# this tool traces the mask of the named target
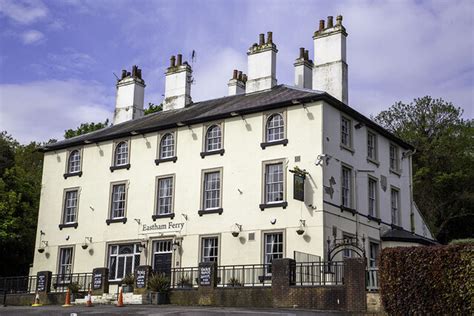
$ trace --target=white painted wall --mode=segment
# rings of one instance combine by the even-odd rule
[[[274,44],[265,44],[270,46],[264,49],[259,49],[258,52],[248,52],[248,80],[246,84],[246,93],[250,93],[269,89],[276,85],[277,85],[276,72],[276,56],[277,52],[276,47],[272,46]]]
[[[191,75],[192,71],[190,66],[185,64],[186,65],[176,66],[175,69],[170,70],[166,73],[165,86],[165,97],[163,105],[163,111],[182,108],[191,103]]]
[[[144,93],[145,85],[143,81],[136,78],[129,77],[124,79],[117,83],[116,102],[114,117],[114,124],[118,124],[124,122],[143,116],[144,108]]]

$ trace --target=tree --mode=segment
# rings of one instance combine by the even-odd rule
[[[156,105],[152,103],[149,103],[149,107],[144,111],[144,115],[152,114],[153,113],[162,111],[162,104]]]
[[[97,123],[91,122],[93,123],[83,123],[78,127],[75,129],[70,129],[66,130],[64,135],[65,139],[71,138],[74,137],[92,132],[106,127],[109,126],[109,121],[107,118],[106,121],[102,123],[102,122]]]
[[[474,237],[474,120],[464,120],[462,116],[463,110],[442,99],[434,99],[429,96],[416,99],[408,104],[398,102],[376,116],[375,121],[414,146],[416,150],[413,160],[414,199],[421,210],[431,229],[439,241],[444,242],[458,238]]]

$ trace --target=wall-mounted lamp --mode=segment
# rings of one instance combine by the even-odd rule
[[[179,240],[174,240],[172,244],[172,248],[174,252],[175,251],[181,247],[181,244]]]
[[[300,225],[296,232],[297,232],[298,235],[300,235],[304,234],[305,230],[305,220],[301,220],[300,218]]]
[[[234,237],[238,237],[239,234],[242,230],[242,225],[241,225],[237,223],[235,223],[235,228],[232,232],[232,236]]]
[[[329,164],[329,160],[333,157],[332,156],[325,154],[321,154],[323,155],[318,155],[316,161],[315,160],[315,165],[318,166],[325,164],[327,165]]]
[[[84,250],[88,248],[88,243],[86,242],[92,243],[92,237],[85,237],[84,243],[81,246],[83,250],[84,248]]]
[[[144,250],[145,248],[146,250],[146,241],[143,241],[139,243],[138,247],[138,251],[140,252]]]

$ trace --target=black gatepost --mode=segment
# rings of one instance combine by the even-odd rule
[[[108,277],[109,269],[104,267],[100,267],[102,268],[94,268],[92,274],[92,295],[101,295],[109,292],[109,284]]]

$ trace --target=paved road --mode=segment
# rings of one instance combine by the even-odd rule
[[[97,315],[131,315],[168,316],[201,316],[210,315],[215,316],[219,315],[246,316],[254,316],[258,315],[269,316],[288,316],[327,315],[331,316],[342,315],[348,315],[344,313],[332,312],[321,312],[305,310],[258,309],[238,308],[200,307],[164,306],[143,305],[133,306],[130,305],[122,308],[118,308],[110,305],[103,305],[90,308],[84,307],[72,307],[64,308],[60,306],[41,306],[43,307],[16,306],[0,307],[0,315],[35,315],[68,316]]]

